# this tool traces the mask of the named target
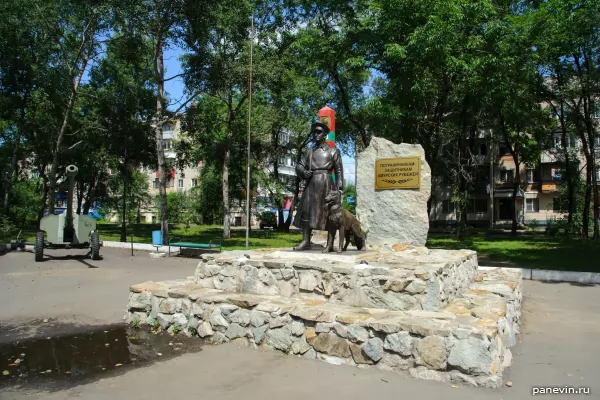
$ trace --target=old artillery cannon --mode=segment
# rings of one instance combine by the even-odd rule
[[[68,181],[68,188],[67,207],[66,212],[58,215],[49,215],[42,218],[40,222],[40,228],[36,235],[34,254],[35,254],[35,262],[42,261],[45,247],[47,249],[77,249],[90,248],[91,259],[98,260],[100,256],[100,248],[102,245],[96,226],[96,220],[86,215],[80,215],[73,212],[73,201],[74,179],[78,172],[78,168],[73,165],[67,165],[66,170]]]

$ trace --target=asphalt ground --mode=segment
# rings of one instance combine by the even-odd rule
[[[0,388],[0,399],[163,399],[168,398],[239,399],[360,399],[407,398],[430,399],[526,399],[540,397],[545,399],[600,398],[600,286],[524,281],[523,321],[520,342],[513,349],[513,365],[504,373],[504,380],[513,384],[496,390],[457,386],[445,383],[413,379],[404,374],[391,373],[372,368],[361,369],[347,366],[335,366],[319,361],[284,355],[278,352],[241,348],[233,344],[215,346],[205,345],[202,350],[116,373],[96,376],[94,380],[57,389],[24,385]],[[150,259],[147,253],[138,252],[132,257],[129,250],[102,248],[103,260],[93,261],[85,257],[85,251],[47,251],[45,262],[35,263],[31,252],[10,252],[0,257],[0,344],[29,338],[88,331],[103,326],[123,323],[130,285],[150,280],[175,279],[193,275],[198,260],[181,258]],[[533,394],[537,389],[548,388],[589,388],[590,394]]]

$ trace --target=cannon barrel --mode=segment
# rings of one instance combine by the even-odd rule
[[[73,204],[74,178],[78,172],[78,168],[74,165],[68,165],[66,168],[66,173],[69,181],[68,192],[67,204],[66,217],[65,225],[63,235],[63,242],[73,242],[75,230],[73,224]]]
[[[74,165],[68,165],[66,168],[66,172],[68,177],[72,177],[76,176],[78,172],[78,168]]]

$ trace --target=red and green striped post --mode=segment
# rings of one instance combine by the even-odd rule
[[[324,124],[327,125],[330,131],[326,140],[330,147],[335,148],[335,111],[326,105],[324,108],[320,109],[318,113],[319,121]],[[332,170],[332,175],[333,181],[335,184],[336,180],[335,174]]]

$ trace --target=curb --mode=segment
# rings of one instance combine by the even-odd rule
[[[103,247],[130,249],[132,248],[131,242],[103,241]],[[150,244],[140,243],[133,243],[133,248],[135,250],[146,251],[151,252],[155,252],[157,251],[156,247]],[[158,248],[158,252],[168,252],[169,249],[168,246],[163,246]],[[176,252],[179,249],[175,249]]]
[[[525,280],[530,280],[548,282],[567,282],[572,283],[587,284],[591,285],[596,284],[600,284],[600,273],[585,272],[546,270],[522,268],[509,268],[499,267],[479,266],[478,269],[485,270],[502,269],[518,271],[521,271],[522,278]]]

